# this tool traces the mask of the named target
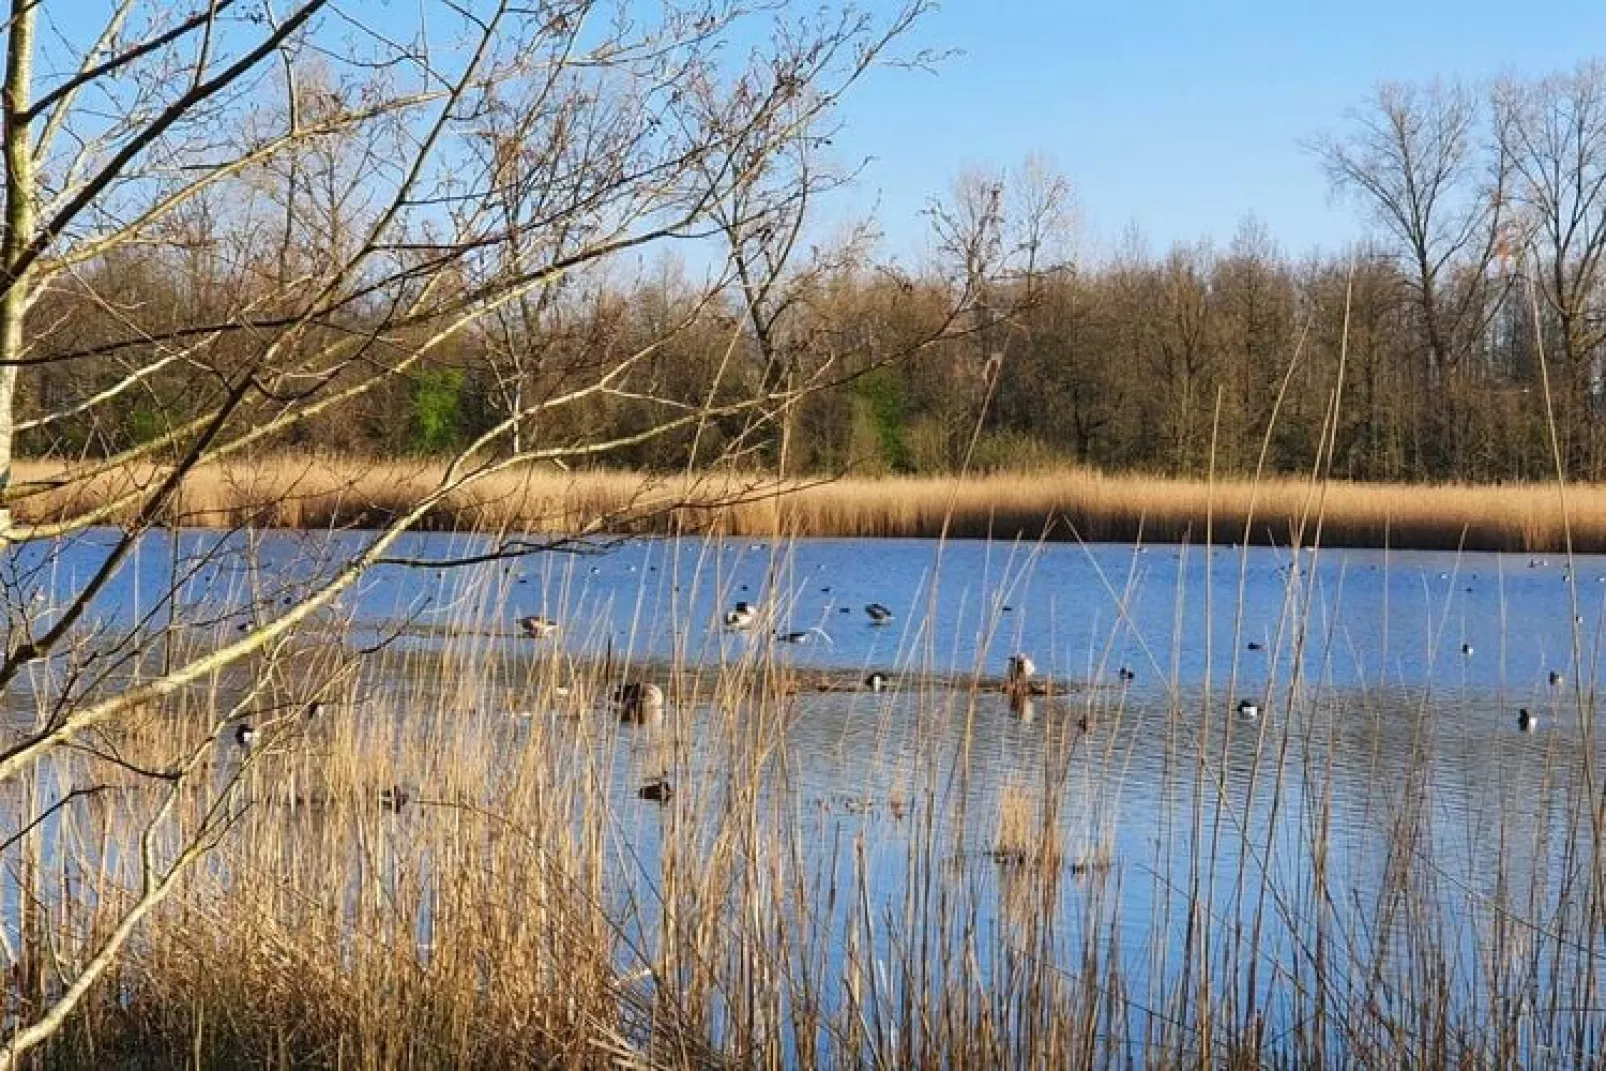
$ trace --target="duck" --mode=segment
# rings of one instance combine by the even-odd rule
[[[249,722],[242,722],[235,728],[234,738],[237,745],[242,751],[251,752],[257,737],[257,731]]]
[[[1553,670],[1549,672],[1548,679],[1550,687],[1555,688],[1560,687],[1565,684],[1566,680],[1565,676],[1559,672]]]
[[[1526,733],[1536,732],[1539,722],[1538,716],[1532,713],[1526,708],[1520,708],[1518,713],[1517,724],[1520,731]]]
[[[892,610],[883,604],[877,603],[871,603],[863,607],[872,624],[881,625],[891,622],[894,617]]]
[[[1016,653],[1009,658],[1007,665],[1007,683],[1010,688],[1015,689],[1022,687],[1036,672],[1036,666],[1030,656],[1024,653]]]
[[[638,798],[645,800],[665,804],[671,801],[674,796],[674,787],[667,777],[658,777],[644,784],[638,791]]]
[[[655,683],[627,682],[614,689],[612,700],[622,722],[638,724],[656,723],[662,720],[665,700],[663,690]]]
[[[328,704],[322,700],[314,700],[305,707],[304,715],[307,720],[316,720],[325,714],[328,708]]]
[[[1118,670],[1118,678],[1124,682],[1131,682],[1135,680],[1135,672],[1125,666],[1121,666]]]
[[[517,623],[526,636],[533,639],[548,639],[558,631],[558,623],[554,620],[542,615],[529,615],[518,619]]]
[[[379,795],[379,799],[382,809],[392,812],[398,812],[406,806],[411,799],[410,793],[398,784],[382,790]]]
[[[1258,720],[1260,709],[1257,703],[1253,700],[1245,698],[1239,701],[1236,708],[1237,715],[1246,720]]]
[[[886,674],[879,671],[872,671],[864,680],[864,686],[874,693],[884,692],[888,687],[890,682]]]
[[[1258,652],[1263,651],[1265,646],[1262,642],[1256,641],[1249,641],[1246,646],[1247,651]]]
[[[1473,646],[1469,643],[1463,643],[1460,649],[1463,657],[1471,657],[1474,652]]]
[[[757,612],[751,603],[744,601],[737,601],[732,609],[726,611],[724,615],[724,622],[727,628],[735,630],[742,630],[751,627],[757,617]]]

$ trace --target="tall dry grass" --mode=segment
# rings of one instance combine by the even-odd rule
[[[1201,482],[1112,475],[1076,468],[956,479],[937,477],[844,478],[798,489],[777,502],[773,485],[757,475],[704,475],[693,481],[603,470],[572,472],[534,468],[490,477],[448,497],[422,524],[436,530],[572,532],[594,528],[630,533],[712,530],[742,536],[938,537],[973,538],[1172,542],[1204,541],[1208,518],[1218,543],[1247,537],[1253,543],[1288,544],[1315,507],[1310,483],[1299,480]],[[1565,550],[1568,525],[1577,552],[1606,552],[1606,487],[1572,487],[1564,498],[1552,485],[1413,485],[1334,483],[1327,488],[1321,505],[1325,545],[1552,553]],[[190,476],[171,514],[182,525],[314,528],[378,525],[415,504],[438,485],[442,469],[430,463],[349,458],[274,456],[207,467]],[[148,470],[130,469],[20,501],[15,513],[29,522],[51,521],[117,497],[151,478]],[[33,461],[16,466],[20,482],[59,476],[60,466]]]

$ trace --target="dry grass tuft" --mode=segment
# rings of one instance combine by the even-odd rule
[[[1006,867],[1040,867],[1058,871],[1062,863],[1061,849],[1051,808],[1045,815],[1045,808],[1040,805],[1040,793],[1012,780],[1001,788],[999,800],[998,829],[992,854],[994,861]]]

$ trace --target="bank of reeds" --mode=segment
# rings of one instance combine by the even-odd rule
[[[1553,553],[1566,549],[1568,529],[1576,552],[1606,552],[1606,486],[1569,487],[1564,495],[1553,485],[1402,485],[1335,482],[1318,492],[1305,480],[1185,481],[1068,468],[957,479],[938,477],[843,478],[816,484],[804,482],[778,501],[774,482],[757,474],[708,474],[692,480],[601,470],[567,472],[543,467],[498,474],[446,497],[421,525],[434,530],[573,532],[597,527],[622,534],[715,531],[738,536],[930,537],[1106,541],[1203,542],[1209,523],[1216,543],[1247,538],[1258,544],[1288,545],[1320,499],[1324,545]],[[410,507],[437,487],[442,469],[430,463],[349,458],[274,456],[206,467],[190,476],[172,513],[178,523],[202,527],[239,526],[310,528],[376,526]],[[15,508],[19,519],[43,523],[113,499],[151,477],[149,472],[127,467],[116,474],[23,499]],[[47,462],[18,464],[19,481],[46,480],[61,471]]]

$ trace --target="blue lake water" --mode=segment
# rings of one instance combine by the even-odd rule
[[[1131,670],[1134,690],[1243,679],[1251,688],[1298,657],[1305,676],[1341,686],[1452,687],[1519,699],[1536,693],[1551,672],[1593,680],[1606,616],[1606,558],[1541,559],[1510,555],[1334,550],[1296,556],[1270,549],[995,544],[909,540],[807,540],[778,544],[702,539],[630,541],[600,552],[551,554],[455,569],[378,567],[343,599],[335,615],[364,635],[400,633],[410,642],[437,645],[465,632],[504,633],[511,648],[530,644],[516,634],[515,618],[537,612],[561,621],[557,646],[578,651],[605,647],[650,659],[678,656],[694,662],[735,654],[780,632],[805,633],[786,653],[800,665],[843,668],[916,666],[933,671],[1001,673],[1011,652],[1030,651],[1041,672],[1063,681],[1117,681],[1120,667]],[[176,559],[164,533],[152,533],[110,581],[90,616],[100,624],[163,623],[170,609],[160,602],[177,560],[182,594],[175,618],[200,627],[270,618],[307,586],[339,569],[365,542],[364,534],[267,533],[254,539],[185,533]],[[94,533],[63,547],[31,546],[4,562],[4,577],[19,597],[60,604],[99,567],[113,533]],[[392,555],[427,562],[484,549],[475,538],[421,534],[404,538]],[[723,611],[743,600],[763,611],[753,629],[738,633],[722,627]],[[894,611],[891,622],[875,626],[863,611],[873,601]]]
[[[1387,934],[1376,930],[1405,843],[1428,878],[1419,893],[1445,916],[1449,947],[1475,982],[1488,961],[1495,922],[1518,915],[1557,933],[1581,928],[1567,891],[1598,859],[1587,813],[1603,752],[1590,723],[1606,609],[1606,559],[1351,550],[1293,554],[1265,548],[1021,545],[905,540],[647,540],[451,569],[436,562],[486,549],[477,538],[418,534],[392,550],[415,564],[378,566],[323,616],[350,640],[437,651],[461,642],[515,659],[556,650],[637,660],[644,674],[662,660],[732,662],[768,645],[796,665],[858,673],[1001,675],[1012,652],[1029,652],[1043,676],[1073,689],[1022,718],[997,691],[916,687],[799,696],[786,730],[786,777],[776,786],[836,881],[858,864],[842,844],[861,841],[875,897],[894,907],[909,890],[911,840],[921,820],[940,829],[954,873],[980,890],[979,928],[995,937],[984,958],[1008,948],[1010,877],[993,853],[1008,800],[1052,804],[1067,867],[1080,875],[1058,887],[1062,953],[1074,964],[1083,938],[1115,926],[1139,977],[1175,979],[1188,900],[1202,890],[1221,924],[1264,927],[1257,954],[1272,966],[1253,985],[1274,1020],[1296,1014],[1282,989],[1315,917],[1325,918],[1356,963],[1386,955]],[[153,534],[111,579],[83,627],[105,633],[175,621],[222,636],[278,613],[361,550],[364,533],[234,536]],[[45,619],[98,568],[115,534],[100,532],[60,547],[23,547],[2,565],[13,598]],[[663,811],[632,796],[661,760],[649,730],[622,730],[609,754],[625,820],[622,883],[652,882]],[[693,741],[680,807],[717,793],[727,755],[710,709],[672,710],[666,733]],[[537,612],[561,622],[556,638],[536,642],[517,634],[516,618]],[[726,629],[722,614],[740,600],[760,608],[752,629]],[[1547,983],[1575,962],[1560,941],[1538,970]],[[1255,722],[1231,713],[1244,696],[1263,706]],[[894,611],[890,623],[874,624],[863,609],[874,601]],[[1519,706],[1540,717],[1538,733],[1517,730]],[[174,575],[180,579],[177,607],[161,601]],[[1462,1005],[1479,1006],[1472,981]]]

